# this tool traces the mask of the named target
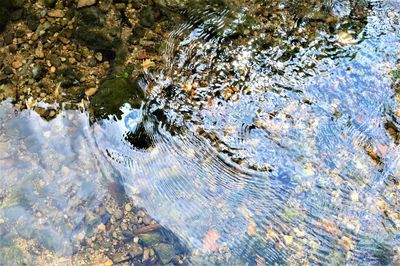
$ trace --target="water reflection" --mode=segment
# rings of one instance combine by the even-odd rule
[[[398,57],[399,31],[399,4],[395,1],[329,1],[330,5],[320,1],[301,4],[289,1],[250,3],[239,10],[221,9],[210,6],[200,12],[188,13],[191,20],[170,35],[165,56],[166,68],[161,71],[148,73],[149,111],[161,109],[165,116],[164,126],[176,134],[163,133],[156,141],[157,145],[144,160],[128,160],[137,156],[129,154],[126,164],[133,170],[124,172],[125,183],[145,195],[147,208],[177,232],[199,253],[224,253],[214,258],[241,264],[246,262],[273,263],[389,263],[397,253],[394,247],[398,244],[398,222],[394,200],[400,164],[398,147],[394,138],[398,131],[397,118],[393,113],[398,107],[389,72]],[[125,154],[115,146],[115,154]],[[388,132],[388,123],[392,125],[393,133]]]
[[[173,232],[191,252],[192,264],[268,265],[273,264],[396,264],[399,258],[399,194],[400,154],[396,136],[399,127],[398,104],[389,73],[398,55],[400,7],[396,1],[376,1],[355,5],[355,1],[330,1],[328,7],[318,1],[303,5],[289,2],[272,3],[265,1],[239,10],[207,8],[200,16],[195,9],[187,13],[195,19],[173,31],[167,44],[165,70],[148,73],[147,95],[150,100],[139,107],[122,106],[122,119],[111,116],[89,125],[87,114],[68,112],[48,123],[39,120],[34,113],[24,112],[16,116],[10,105],[2,104],[0,110],[0,169],[3,177],[1,181],[1,247],[21,239],[33,239],[50,249],[68,256],[73,253],[73,238],[84,229],[82,206],[90,210],[97,207],[107,190],[105,183],[118,179],[130,196],[154,218]],[[43,236],[56,241],[47,243]]]

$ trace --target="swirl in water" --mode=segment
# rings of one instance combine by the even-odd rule
[[[325,8],[317,2],[305,5],[288,3],[257,5],[237,10],[206,8],[197,14],[195,10],[188,13],[193,19],[173,32],[166,46],[166,68],[156,73],[146,73],[152,81],[147,89],[151,99],[145,124],[153,143],[150,149],[131,149],[120,143],[128,128],[120,122],[117,132],[114,122],[104,121],[97,131],[100,145],[119,163],[115,164],[122,174],[125,185],[152,215],[182,238],[195,254],[193,259],[216,260],[224,259],[233,264],[254,263],[357,263],[388,263],[396,259],[398,239],[398,186],[400,169],[398,141],[387,132],[387,124],[398,126],[398,118],[392,112],[400,106],[395,100],[388,69],[395,64],[396,50],[400,40],[399,31],[398,3],[375,1],[369,3],[337,2],[321,16],[319,12]],[[164,111],[164,121],[154,128],[152,112],[158,109]]]

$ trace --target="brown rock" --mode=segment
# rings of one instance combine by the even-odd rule
[[[97,0],[79,0],[77,6],[77,8],[80,8],[94,5],[94,3],[95,5]]]
[[[65,12],[61,10],[50,10],[47,14],[49,17],[60,18],[64,17],[65,16]]]
[[[97,88],[95,87],[91,88],[89,88],[89,89],[85,91],[85,95],[88,97],[90,97],[94,95],[97,91]]]
[[[15,69],[17,69],[23,66],[23,63],[21,61],[17,60],[18,61],[14,61],[12,64],[12,67]]]

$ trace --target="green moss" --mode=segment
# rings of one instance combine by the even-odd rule
[[[98,92],[94,96],[92,99],[92,106],[96,117],[103,117],[107,115],[113,114],[119,116],[122,114],[120,108],[123,104],[128,103],[137,108],[140,106],[144,99],[144,93],[137,82],[133,82],[123,77],[118,77],[113,79],[105,81],[100,87]]]
[[[392,77],[395,79],[400,79],[400,69],[399,69],[392,71]]]

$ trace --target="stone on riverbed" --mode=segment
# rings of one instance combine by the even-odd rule
[[[121,113],[120,108],[123,104],[128,103],[137,108],[139,107],[144,99],[144,93],[137,82],[133,82],[125,78],[121,77],[118,77],[111,80],[107,80],[101,85],[98,91],[93,97],[92,101],[92,105],[94,109],[95,116],[102,116],[110,114],[120,115]]]
[[[177,254],[177,250],[174,247],[174,246],[164,243],[159,243],[153,247],[159,259],[164,265],[168,263],[173,259],[175,258]]]
[[[77,6],[77,8],[80,8],[94,5],[94,3],[95,5],[97,0],[79,0]]]
[[[143,246],[148,247],[155,245],[157,243],[164,241],[164,237],[158,232],[152,232],[150,233],[141,234],[137,237],[139,237],[140,241],[143,245]]]

